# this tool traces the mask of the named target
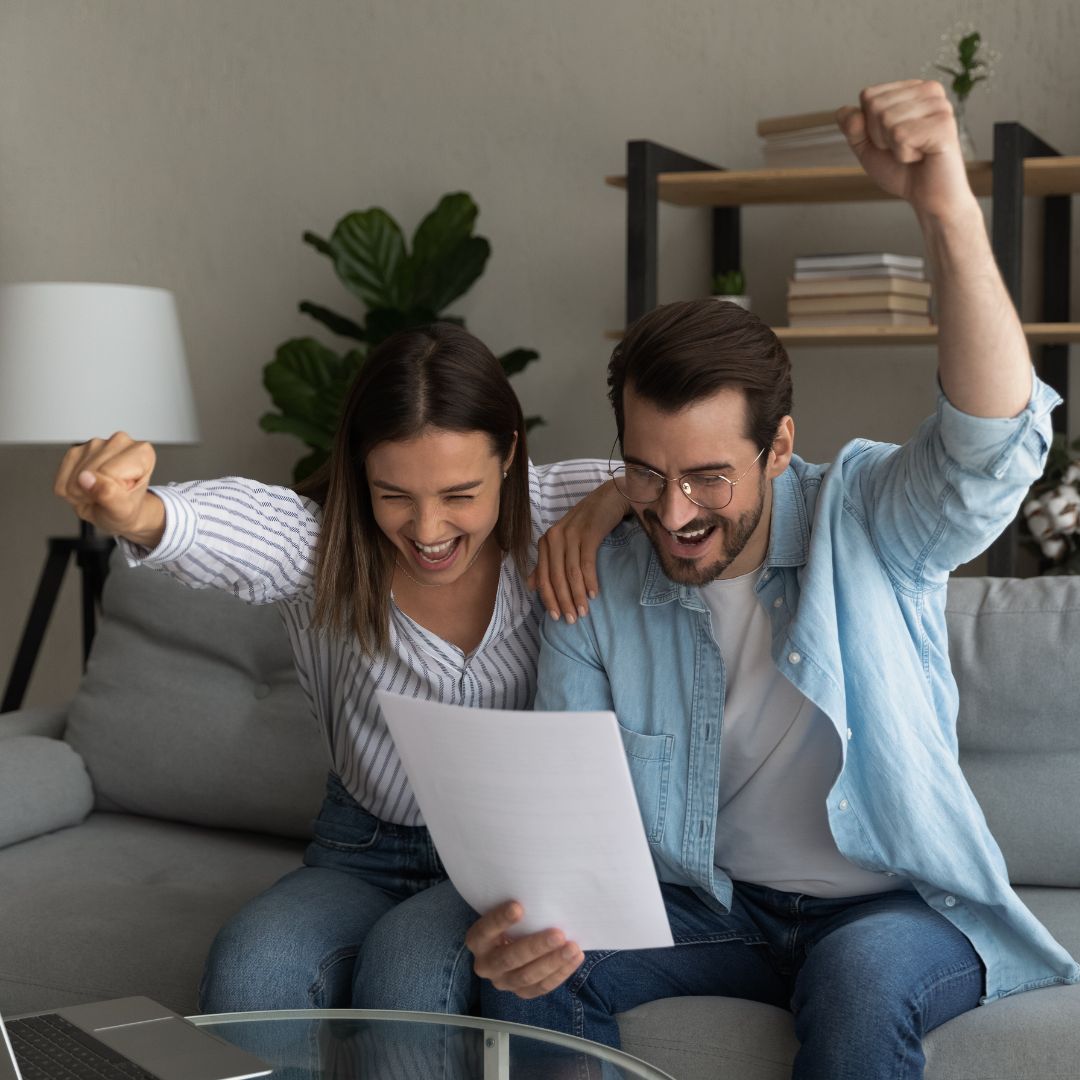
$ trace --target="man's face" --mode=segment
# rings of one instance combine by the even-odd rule
[[[691,473],[718,474],[736,481],[730,502],[722,509],[706,509],[689,500],[676,482],[668,482],[660,499],[652,504],[631,504],[655,550],[666,575],[677,583],[698,587],[724,575],[730,577],[753,570],[765,558],[771,514],[771,486],[766,483],[769,452],[754,462],[760,448],[746,436],[746,400],[742,390],[725,390],[672,414],[639,397],[629,385],[624,391],[624,459],[628,465],[643,466],[669,478]]]

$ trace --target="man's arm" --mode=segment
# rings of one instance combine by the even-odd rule
[[[942,85],[935,81],[911,80],[871,87],[861,92],[860,107],[844,107],[837,118],[864,170],[881,188],[910,202],[920,223],[938,302],[939,375],[943,391],[953,407],[974,417],[1016,417],[1029,402],[1032,386],[1030,357],[1022,326],[996,266],[980,208],[968,182],[953,112]]]

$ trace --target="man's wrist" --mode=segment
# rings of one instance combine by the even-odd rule
[[[920,226],[928,243],[935,241],[947,242],[956,238],[967,239],[976,234],[986,236],[986,223],[979,203],[973,192],[966,196],[952,201],[941,210],[916,209],[916,215]]]

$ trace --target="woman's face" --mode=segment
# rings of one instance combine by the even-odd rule
[[[462,576],[492,532],[498,519],[503,475],[514,455],[503,461],[494,453],[490,437],[484,432],[462,433],[427,427],[414,439],[379,443],[368,453],[365,465],[376,523],[397,549],[399,562],[421,583],[436,585],[450,584]]]

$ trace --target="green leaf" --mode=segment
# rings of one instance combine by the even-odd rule
[[[259,424],[262,429],[270,433],[281,433],[294,435],[313,448],[328,449],[331,444],[326,437],[326,433],[316,426],[298,417],[281,415],[276,413],[266,413],[259,419]]]
[[[365,211],[348,214],[338,222],[331,239],[336,272],[346,286],[369,307],[395,308],[403,305],[398,279],[400,267],[406,257],[404,236],[396,221],[381,208],[375,207]]]
[[[265,366],[263,382],[274,404],[286,418],[303,425],[303,439],[312,445],[328,448],[331,443],[346,392],[357,367],[355,351],[342,358],[313,338],[291,339],[278,348],[274,360]]]
[[[473,199],[466,193],[445,195],[436,207],[419,225],[413,238],[413,248],[407,264],[402,270],[401,291],[409,297],[411,306],[429,309],[437,313],[468,291],[482,273],[490,254],[490,246],[486,239],[471,236],[478,211]]]
[[[303,241],[311,245],[322,254],[332,258],[335,256],[331,245],[328,241],[314,233],[306,230],[303,234]]]
[[[505,373],[509,377],[521,372],[528,364],[539,358],[539,353],[534,350],[522,348],[516,348],[498,358]]]
[[[339,315],[329,309],[308,301],[302,301],[299,306],[300,311],[311,316],[324,325],[334,333],[346,337],[361,341],[367,340],[363,328],[352,320],[344,316]]]

